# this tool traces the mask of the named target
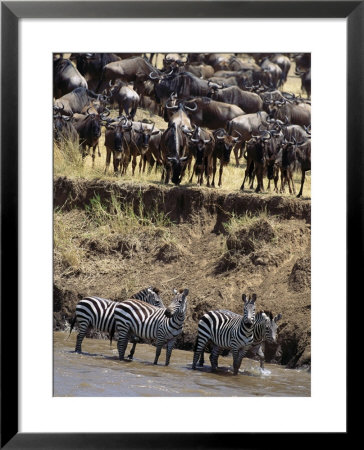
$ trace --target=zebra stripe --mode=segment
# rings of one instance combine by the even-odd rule
[[[253,332],[253,343],[250,349],[253,353],[253,355],[258,354],[260,361],[260,368],[264,371],[264,346],[265,342],[276,343],[278,336],[278,329],[277,322],[282,318],[282,314],[279,314],[273,318],[272,314],[262,311],[256,314]],[[218,362],[218,358],[222,351],[222,349],[214,345],[211,350],[210,358],[211,366],[217,369]],[[204,354],[202,351],[198,366],[203,366],[204,362]],[[236,314],[231,312],[230,312],[230,314]]]
[[[151,305],[135,300],[130,299],[118,304],[114,311],[116,326],[119,335],[118,342],[119,359],[124,360],[125,351],[130,333],[142,339],[156,339],[156,352],[154,364],[157,364],[163,344],[167,343],[166,361],[165,365],[169,364],[170,359],[174,345],[178,336],[182,331],[183,324],[186,316],[186,306],[188,289],[184,289],[181,293],[177,293],[168,308],[157,308]]]
[[[227,311],[211,311],[205,314],[200,320],[198,326],[198,334],[195,345],[192,369],[196,369],[196,364],[208,341],[212,341],[213,345],[220,349],[231,349],[233,353],[233,363],[234,375],[237,375],[239,369],[243,358],[253,342],[253,333],[255,318],[255,304],[256,296],[254,293],[251,299],[247,298],[243,293],[244,309],[243,316]],[[214,354],[213,361],[217,358]],[[212,370],[217,369],[212,366]]]
[[[79,327],[79,332],[77,337],[75,351],[77,352],[81,352],[82,342],[89,327],[90,327],[109,334],[111,343],[115,328],[115,322],[114,315],[115,307],[120,303],[111,300],[98,297],[87,297],[81,300],[80,300],[76,307],[75,316],[71,324],[70,335],[75,323],[77,320]],[[164,304],[159,296],[159,291],[154,288],[150,287],[140,291],[132,296],[132,297],[151,304],[164,308]],[[132,352],[134,353],[136,343],[133,347]]]

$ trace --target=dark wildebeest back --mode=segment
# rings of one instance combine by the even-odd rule
[[[75,89],[79,87],[88,88],[88,85],[85,79],[77,69],[75,68],[70,60],[61,58],[53,60],[53,94],[55,98],[58,98],[73,91]]]

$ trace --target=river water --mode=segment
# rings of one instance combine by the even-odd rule
[[[126,397],[130,396],[147,397],[155,396],[208,397],[214,396],[225,397],[239,396],[310,397],[311,383],[310,373],[306,370],[287,369],[279,365],[265,364],[265,371],[261,373],[258,361],[244,358],[238,376],[232,375],[232,356],[219,357],[219,367],[217,373],[210,373],[208,354],[205,355],[205,366],[194,371],[191,368],[193,351],[173,350],[170,365],[165,367],[165,350],[162,350],[158,365],[153,365],[156,347],[146,344],[137,344],[133,362],[119,361],[115,340],[110,348],[109,341],[101,339],[83,339],[83,354],[76,354],[74,350],[77,333],[73,332],[69,339],[67,332],[54,332],[54,377],[53,396],[92,397]]]

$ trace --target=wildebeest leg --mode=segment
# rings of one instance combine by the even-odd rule
[[[257,187],[255,191],[256,193],[260,192],[264,190],[263,181],[263,168],[260,164],[256,169],[257,183]]]
[[[111,156],[111,149],[107,147],[106,150],[107,151],[106,156],[106,162],[105,171],[104,173],[106,174],[109,168]]]
[[[101,157],[101,154],[99,144],[97,144],[98,154],[99,157]]]
[[[92,147],[92,168],[94,168],[95,164],[96,147],[96,145]]]
[[[195,173],[196,164],[196,160],[193,167],[191,178],[190,176],[189,184],[190,183],[192,183],[193,177]]]
[[[134,176],[135,170],[137,163],[136,158],[136,154],[134,151],[133,155],[132,164],[132,176]]]
[[[219,188],[222,184],[222,176],[224,164],[222,160],[220,162],[219,176],[219,180],[218,184]]]
[[[215,181],[216,167],[217,157],[214,156],[213,159],[213,169],[212,167],[213,172],[212,183],[211,182],[212,187],[215,187]]]
[[[274,192],[278,193],[278,185],[279,173],[279,169],[275,169],[274,176]]]
[[[236,167],[239,167],[239,158],[238,153],[239,155],[239,150],[236,145],[234,149],[234,154],[236,163]]]
[[[165,184],[168,184],[169,182],[171,168],[170,165],[167,165],[165,168]]]
[[[297,196],[298,197],[300,197],[302,195],[303,187],[305,179],[305,171],[306,170],[302,169],[301,185],[301,186],[300,190]]]

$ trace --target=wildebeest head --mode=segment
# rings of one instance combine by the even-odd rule
[[[221,128],[214,132],[215,142],[215,149],[222,151],[222,161],[226,164],[230,162],[230,158],[231,152],[234,146],[240,138],[239,136],[235,137],[228,134],[225,130]]]
[[[147,127],[143,127],[143,123],[141,121],[139,129],[133,129],[136,134],[136,144],[140,150],[142,154],[146,153],[149,147],[149,144],[151,136],[156,135],[161,132],[158,130],[153,131],[155,126],[154,122],[152,128]]]
[[[202,164],[205,151],[207,145],[212,143],[213,139],[211,135],[208,139],[204,139],[201,133],[201,128],[196,125],[193,131],[186,129],[182,129],[189,138],[189,147],[196,159],[196,163],[198,166]]]
[[[73,114],[69,115],[63,115],[62,113],[63,109],[56,106],[54,106],[53,121],[53,132],[54,140],[59,143],[67,139],[72,139],[71,128],[73,128],[72,123]]]

